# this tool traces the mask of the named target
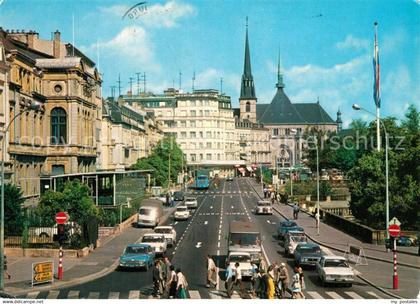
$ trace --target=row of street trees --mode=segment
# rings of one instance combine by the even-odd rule
[[[309,133],[317,138],[320,147],[319,156],[320,168],[327,169],[336,168],[346,172],[349,180],[348,184],[351,194],[350,208],[356,220],[373,228],[382,229],[385,225],[385,149],[384,136],[382,136],[382,148],[379,153],[376,149],[376,122],[374,121],[368,124],[360,120],[355,120],[350,124],[350,128],[338,134],[317,134],[315,130]],[[420,223],[418,219],[420,215],[419,205],[420,201],[420,113],[413,104],[408,109],[403,120],[399,121],[393,117],[388,117],[383,120],[389,136],[389,175],[390,213],[391,217],[396,216],[402,223],[403,230],[420,230]],[[312,171],[316,171],[316,149],[310,149],[307,154],[308,164]]]

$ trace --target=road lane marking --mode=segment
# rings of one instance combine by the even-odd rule
[[[323,298],[318,292],[314,291],[307,291],[307,294],[313,299],[323,299]]]
[[[47,299],[57,299],[58,295],[59,295],[59,291],[52,290],[54,291],[50,291],[47,297]]]
[[[39,293],[41,292],[37,291],[34,291],[36,292],[31,292],[27,294],[27,298],[34,299],[36,299]]]
[[[200,248],[202,244],[202,242],[197,242],[196,246],[194,247],[199,248]]]
[[[218,238],[219,242],[221,239],[221,235],[219,233]]]
[[[328,255],[334,255],[332,251],[328,248],[323,246],[320,246],[322,250],[323,251]]]
[[[356,293],[352,291],[346,291],[345,293],[353,299],[363,299],[363,297],[362,297]]]
[[[231,206],[231,209],[234,209],[234,206]]]
[[[213,209],[213,206],[210,206],[210,209]]]
[[[217,247],[220,248],[220,242],[218,242]]]
[[[119,294],[121,293],[117,292],[109,292],[108,299],[119,299]]]
[[[67,299],[79,299],[80,291],[76,290],[71,290],[68,292]]]
[[[207,225],[208,223],[208,221],[206,221],[205,220],[204,225]]]
[[[324,292],[333,299],[343,299],[343,297],[342,297],[338,294],[337,293],[332,291],[330,291],[326,292],[328,291]]]
[[[211,299],[222,299],[222,293],[218,290],[216,291],[211,291],[209,292],[210,298]]]
[[[376,294],[375,292],[371,291],[367,291],[367,295],[368,294],[376,298],[380,299],[381,297]]]
[[[201,297],[199,291],[195,290],[190,290],[188,291],[191,299],[201,299]]]
[[[140,291],[138,290],[130,290],[128,297],[128,299],[139,299],[140,295]]]
[[[86,298],[91,299],[99,299],[100,292],[89,292],[88,297]]]
[[[221,255],[220,254],[220,250],[218,248],[217,252],[217,256]]]

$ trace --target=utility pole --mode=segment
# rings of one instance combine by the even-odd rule
[[[224,94],[223,93],[223,77],[221,77],[220,80],[220,95]]]
[[[143,76],[143,85],[144,93],[146,93],[146,74],[144,71]]]
[[[179,91],[181,91],[182,87],[182,73],[183,72],[179,71]]]
[[[119,96],[121,96],[121,83],[120,72],[118,76],[118,81],[117,82],[118,84]]]
[[[317,235],[319,235],[320,217],[320,203],[319,198],[320,194],[319,187],[319,159],[318,142],[318,138],[317,136],[316,143],[316,154],[317,172],[317,213],[316,217],[317,225]]]
[[[195,83],[195,71],[193,72],[192,83],[192,93],[194,93],[195,89],[194,85]]]
[[[137,95],[140,95],[140,77],[141,73],[139,72],[135,73],[137,76]]]
[[[132,87],[133,82],[134,78],[130,77],[129,76],[130,82],[129,80],[130,88],[130,94],[132,95],[133,94]]]
[[[113,100],[115,97],[115,90],[116,86],[110,86],[111,90],[111,95]]]

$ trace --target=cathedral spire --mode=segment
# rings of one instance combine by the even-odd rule
[[[248,36],[248,16],[246,19],[246,31],[245,48],[244,69],[242,77],[240,99],[256,99],[252,73],[251,70],[251,65],[250,54]]]
[[[285,86],[283,82],[283,76],[281,72],[281,63],[280,46],[279,48],[278,60],[277,77],[277,82],[276,86],[278,89],[286,87]]]

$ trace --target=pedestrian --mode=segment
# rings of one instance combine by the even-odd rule
[[[258,267],[255,262],[251,261],[251,267],[252,273],[251,282],[252,288],[252,292],[255,297],[256,294],[256,286],[255,288],[258,272],[259,272]]]
[[[265,298],[266,288],[265,278],[264,276],[266,275],[264,271],[263,270],[261,271],[257,269],[257,276],[255,286],[255,292],[258,298],[263,299]]]
[[[235,264],[234,270],[234,274],[235,278],[234,283],[235,286],[239,286],[239,294],[242,296],[244,294],[244,290],[243,286],[241,270],[239,269],[240,265],[237,261]]]
[[[274,204],[275,198],[276,195],[274,191],[272,192],[271,193],[271,200],[272,204]]]
[[[188,288],[188,283],[180,268],[179,267],[176,271],[177,275],[177,286],[176,291],[177,289],[178,298],[185,299],[187,298],[186,292],[187,286]]]
[[[263,192],[264,194],[264,198],[267,198],[267,194],[268,190],[264,184]]]
[[[320,227],[319,226],[319,213],[317,213],[319,212],[315,213],[315,216],[316,228]]]
[[[3,262],[4,276],[5,274],[10,281],[11,277],[11,276],[7,270],[7,257],[5,254],[3,258]]]
[[[152,270],[153,288],[153,296],[156,297],[157,297],[160,292],[160,278],[161,272],[159,262],[158,260],[155,260],[154,265],[153,272]]]
[[[169,190],[166,194],[166,206],[170,206],[170,200],[171,196],[169,192]]]
[[[267,264],[265,260],[261,258],[259,262],[259,270],[262,271],[266,272],[267,270]]]
[[[159,292],[162,296],[163,294],[165,289],[166,273],[166,265],[163,261],[162,259],[158,259],[159,266],[158,264],[160,274],[159,277]]]
[[[268,276],[267,283],[268,281],[267,290],[267,299],[274,299],[275,290],[274,281],[274,268],[271,264],[268,270]]]
[[[291,287],[292,293],[292,297],[295,299],[302,299],[304,298],[303,295],[301,288],[300,280],[300,276],[299,271],[297,267],[295,267],[294,270],[294,274],[292,278],[292,283]]]
[[[162,280],[164,288],[163,289],[163,293],[167,296],[169,292],[169,289],[168,282],[170,278],[170,268],[171,264],[168,257],[166,255],[163,259],[163,263],[161,264],[163,271],[163,280]]]
[[[234,277],[234,273],[233,269],[230,264],[231,263],[227,263],[227,266],[225,272],[225,287],[227,294],[228,298],[230,298],[232,294],[233,284]]]
[[[290,281],[289,274],[287,268],[285,267],[285,263],[281,263],[280,265],[279,274],[279,278],[278,276],[281,286],[281,298],[286,298],[286,292],[288,292],[291,294],[292,294],[288,286]]]
[[[178,280],[177,274],[176,274],[174,265],[170,265],[169,270],[170,268],[169,276],[168,276],[169,278],[167,282],[167,287],[169,291],[168,294],[168,298],[172,299],[175,298],[176,298],[177,290],[177,278]]]
[[[213,277],[218,274],[216,274],[217,270],[214,260],[212,259],[210,255],[207,255],[207,282],[206,287],[209,288],[211,287],[216,288],[217,284],[214,280]]]
[[[300,282],[301,288],[302,291],[305,290],[306,288],[306,286],[304,278],[304,273],[302,267],[299,265],[297,265],[297,267],[299,275]],[[303,291],[302,293],[302,297],[303,295]]]
[[[298,219],[299,207],[297,203],[295,203],[295,205],[293,207],[293,216],[296,221]]]

